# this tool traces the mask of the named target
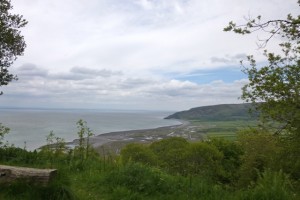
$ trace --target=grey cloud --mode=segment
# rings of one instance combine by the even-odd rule
[[[149,91],[148,90],[149,94],[154,95],[154,94],[160,96],[164,96],[177,97],[181,97],[185,96],[183,97],[191,96],[191,93],[187,91],[190,89],[179,89],[173,88],[169,88],[167,89],[155,90]]]
[[[232,55],[227,55],[223,57],[211,57],[211,62],[214,63],[223,63],[228,64],[237,63],[241,60],[246,59],[247,55],[242,53],[238,54]]]
[[[240,59],[244,59],[248,56],[246,54],[242,53],[238,54],[237,54],[233,56],[232,57],[232,58],[242,60]]]
[[[129,78],[124,80],[119,83],[120,84],[120,88],[124,89],[129,88],[136,88],[149,85],[154,84],[155,84],[155,81],[153,80],[144,79],[140,78]]]
[[[222,58],[216,57],[212,57],[211,60],[213,63],[228,63],[231,61],[227,58]]]
[[[94,79],[98,77],[108,78],[114,76],[120,76],[124,74],[120,71],[113,71],[105,69],[102,69],[98,70],[89,68],[81,67],[74,67],[69,70],[69,72],[55,73],[51,73],[47,70],[37,66],[37,65],[31,63],[27,63],[22,65],[18,68],[16,70],[14,73],[17,74],[22,80],[22,78],[27,79],[35,77],[39,77],[47,79],[56,80],[65,80],[76,81],[90,79]]]
[[[185,97],[190,96],[194,96],[195,94],[195,90],[199,89],[198,88],[198,85],[195,84],[188,81],[184,81],[184,82],[176,80],[172,80],[168,82],[164,82],[160,83],[158,81],[156,85],[149,85],[148,88],[146,88],[144,89],[145,93],[149,94],[150,95],[165,96],[174,97],[183,96]]]
[[[74,80],[74,81],[87,79],[92,78],[93,78],[93,77],[85,75],[78,74],[66,73],[62,73],[58,74],[53,74],[49,76],[53,79],[69,80]]]
[[[17,69],[17,75],[18,73],[19,77],[25,76],[29,77],[27,76],[47,77],[48,75],[48,70],[46,70],[36,66],[35,64],[27,63],[28,64],[24,64]]]
[[[77,81],[79,80],[94,79],[98,77],[108,78],[114,76],[120,76],[124,74],[120,71],[113,71],[105,69],[98,70],[89,68],[81,67],[72,67],[69,72],[65,73],[55,74],[50,75],[51,78],[53,79],[72,80]]]
[[[122,75],[122,72],[118,71],[113,71],[105,69],[98,70],[82,67],[75,67],[71,68],[70,72],[72,73],[85,75],[96,76],[105,77],[109,77],[117,75]]]

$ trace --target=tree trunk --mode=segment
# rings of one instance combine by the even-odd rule
[[[29,168],[12,166],[0,165],[0,183],[10,183],[16,180],[21,180],[28,181],[45,186],[54,178],[58,170],[54,169],[41,169]]]

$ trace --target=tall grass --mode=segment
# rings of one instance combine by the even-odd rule
[[[181,138],[171,138],[155,142],[148,146],[131,144],[121,151],[121,155],[108,155],[101,157],[83,141],[80,147],[73,150],[65,148],[65,144],[51,133],[50,141],[54,138],[60,144],[54,143],[38,151],[30,152],[26,150],[10,146],[0,147],[0,164],[44,168],[58,168],[58,175],[46,187],[30,182],[21,180],[8,184],[2,183],[0,178],[0,200],[99,200],[103,199],[108,200],[141,200],[187,200],[294,200],[299,199],[299,193],[293,186],[298,185],[292,182],[288,175],[276,168],[267,170],[263,162],[257,164],[258,154],[264,162],[269,158],[264,151],[258,151],[262,145],[278,149],[276,145],[270,145],[266,139],[263,143],[258,143],[260,138],[254,135],[253,144],[258,144],[254,150],[253,145],[249,145],[250,139],[245,140],[246,144],[214,139],[206,142],[189,143]],[[241,167],[248,163],[240,157],[247,155],[248,159],[253,157],[247,169],[252,169],[251,166],[258,166],[260,170],[256,167],[254,171],[258,172],[254,179],[247,173],[242,173]],[[238,185],[240,180],[249,179],[250,184],[245,185]],[[90,134],[89,129],[84,125],[80,132]],[[245,151],[245,147],[249,147],[250,151]]]

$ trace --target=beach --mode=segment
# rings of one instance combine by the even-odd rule
[[[190,141],[195,141],[203,139],[204,135],[196,130],[200,127],[191,126],[190,122],[186,121],[181,121],[181,125],[175,125],[162,127],[151,129],[131,130],[127,131],[123,131],[111,132],[98,135],[90,138],[89,141],[90,145],[92,145],[97,152],[101,154],[118,154],[122,148],[126,145],[130,143],[149,143],[163,139],[171,137],[182,137]],[[76,139],[71,142],[67,143],[67,145],[74,146],[78,144],[78,139]]]
[[[72,141],[78,137],[78,128],[76,123],[81,119],[87,122],[87,127],[96,135],[101,135],[107,133],[122,131],[148,129],[153,129],[159,127],[172,126],[182,124],[176,120],[163,119],[171,113],[162,111],[113,111],[94,110],[58,109],[0,109],[0,123],[10,128],[10,132],[5,137],[3,141],[7,141],[17,147],[33,150],[47,144],[46,139],[50,132],[54,133],[56,137],[62,138],[66,141]],[[106,142],[108,142],[103,135],[99,137],[95,137],[99,144]],[[115,138],[108,138],[113,140]]]

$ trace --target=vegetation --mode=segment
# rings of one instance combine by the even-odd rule
[[[7,84],[13,80],[18,78],[16,76],[10,73],[8,69],[16,59],[18,56],[22,55],[25,49],[26,45],[24,39],[19,30],[20,28],[24,27],[27,23],[27,21],[23,19],[23,16],[16,14],[11,14],[9,11],[13,8],[11,4],[10,0],[0,0],[0,42],[1,46],[0,53],[0,87]],[[1,90],[0,95],[3,93]]]
[[[0,123],[0,147],[2,145],[4,136],[6,134],[8,134],[10,129],[4,126]]]
[[[40,168],[57,168],[59,173],[53,181],[47,186],[42,186],[26,181],[20,181],[9,184],[1,183],[0,177],[0,199],[8,200],[13,199],[116,199],[227,199],[298,199],[300,195],[299,173],[295,170],[295,162],[282,162],[282,158],[287,155],[285,143],[286,137],[279,135],[274,135],[263,130],[251,129],[240,131],[236,140],[233,141],[215,138],[210,140],[191,142],[179,137],[173,137],[157,141],[150,144],[132,143],[123,148],[120,155],[99,156],[86,142],[91,133],[85,121],[79,120],[77,124],[78,128],[79,145],[73,149],[68,149],[63,140],[52,132],[46,137],[47,145],[40,150],[31,152],[24,149],[14,147],[6,144],[0,147],[0,164],[35,167]]]
[[[261,41],[260,48],[265,48],[270,40],[275,37],[283,38],[283,42],[279,44],[283,53],[279,54],[271,53],[266,49],[264,50],[264,54],[268,61],[267,66],[257,66],[256,61],[252,55],[248,56],[249,67],[243,65],[245,73],[248,75],[249,83],[243,87],[243,91],[242,98],[248,102],[252,102],[261,113],[262,120],[271,121],[275,121],[281,123],[281,125],[277,131],[286,130],[299,133],[300,129],[300,76],[300,60],[299,56],[300,52],[300,15],[294,17],[290,13],[286,19],[271,20],[263,22],[261,15],[254,19],[250,18],[245,25],[237,25],[231,21],[224,31],[233,31],[239,34],[249,34],[255,31],[263,31],[269,33],[269,38]],[[299,7],[300,5],[300,1],[298,1]]]
[[[232,31],[238,34],[249,34],[256,31],[264,31],[270,35],[267,39],[261,41],[260,47],[265,48],[272,38],[278,37],[283,39],[279,45],[282,51],[280,54],[272,53],[264,49],[264,54],[268,61],[268,65],[260,66],[252,55],[248,56],[249,66],[243,65],[245,73],[248,75],[249,81],[243,88],[242,98],[247,102],[251,102],[259,112],[262,122],[262,129],[258,130],[251,130],[243,143],[251,154],[245,153],[244,160],[262,172],[266,168],[273,170],[282,170],[295,180],[299,182],[300,160],[300,145],[299,147],[300,139],[300,69],[300,15],[296,16],[288,14],[286,19],[279,19],[263,21],[261,16],[254,18],[249,18],[245,25],[237,25],[231,21],[224,31]],[[246,177],[258,175],[245,167],[245,172],[253,174]],[[274,138],[273,134],[281,136]],[[271,145],[265,146],[266,141]],[[290,166],[286,168],[285,163]],[[298,3],[300,7],[300,1]]]
[[[191,143],[182,138],[174,137],[158,141],[151,144],[145,144],[135,143],[128,145],[122,150],[120,155],[101,157],[89,147],[89,156],[82,158],[82,151],[86,152],[86,146],[82,149],[76,148],[72,150],[63,145],[63,151],[60,139],[54,139],[52,143],[39,151],[30,152],[24,149],[6,145],[0,148],[0,164],[35,167],[40,168],[57,168],[59,173],[53,181],[47,186],[42,186],[29,182],[21,181],[9,184],[0,183],[0,199],[8,200],[15,199],[117,199],[229,199],[299,199],[299,176],[291,176],[290,170],[285,170],[287,163],[280,162],[281,157],[284,153],[284,149],[276,146],[280,139],[279,137],[261,132],[253,135],[250,131],[241,133],[236,141],[216,139]],[[50,133],[47,139],[56,138],[54,134]],[[294,163],[288,163],[291,167]]]
[[[232,140],[232,141],[237,139],[237,132],[248,128],[251,127],[253,128],[258,127],[258,123],[259,124],[257,120],[247,120],[249,121],[243,120],[238,120],[228,121],[230,120],[222,121],[207,121],[195,120],[191,120],[191,126],[197,127],[197,134],[202,133],[200,134],[204,134],[204,139],[218,138],[222,138],[228,140]]]
[[[181,119],[188,120],[209,121],[223,121],[244,120],[252,120],[256,119],[257,115],[256,113],[252,113],[254,114],[250,116],[248,111],[252,108],[252,104],[220,104],[222,105],[204,106],[190,109],[190,110],[178,112],[166,117],[166,119]]]
[[[40,186],[24,180],[10,184],[6,184],[0,181],[0,199],[8,200],[13,199],[138,199],[209,199],[282,200],[300,199],[300,154],[299,141],[300,137],[299,74],[300,63],[299,58],[300,16],[296,17],[289,15],[286,20],[274,20],[262,23],[260,16],[255,19],[249,19],[246,25],[238,26],[232,22],[224,30],[244,34],[251,33],[251,30],[264,30],[271,26],[270,37],[264,44],[268,43],[273,36],[277,35],[287,38],[288,42],[281,44],[284,54],[278,55],[265,52],[270,64],[264,67],[257,67],[253,57],[249,55],[250,67],[243,70],[249,75],[249,84],[245,85],[242,98],[253,103],[261,116],[262,122],[271,121],[278,129],[274,130],[263,123],[263,126],[229,131],[238,131],[236,140],[228,140],[211,138],[201,141],[191,142],[179,137],[172,137],[156,141],[150,144],[132,143],[123,148],[120,155],[99,156],[89,145],[88,141],[92,133],[83,120],[78,120],[78,146],[73,149],[69,149],[61,138],[56,137],[52,131],[47,138],[48,145],[38,151],[31,152],[2,143],[3,135],[8,133],[9,129],[0,125],[0,164],[27,166],[43,168],[57,168],[59,173],[55,179],[47,186]],[[208,122],[202,119],[203,114],[211,113],[215,116],[219,115],[223,117],[222,112],[228,113],[232,111],[212,111],[211,106],[204,109],[195,109],[190,111],[199,111],[189,119],[193,119],[192,123],[203,123]],[[201,117],[194,120],[197,113]],[[216,117],[218,123],[223,123]],[[237,116],[235,112],[231,116]]]

